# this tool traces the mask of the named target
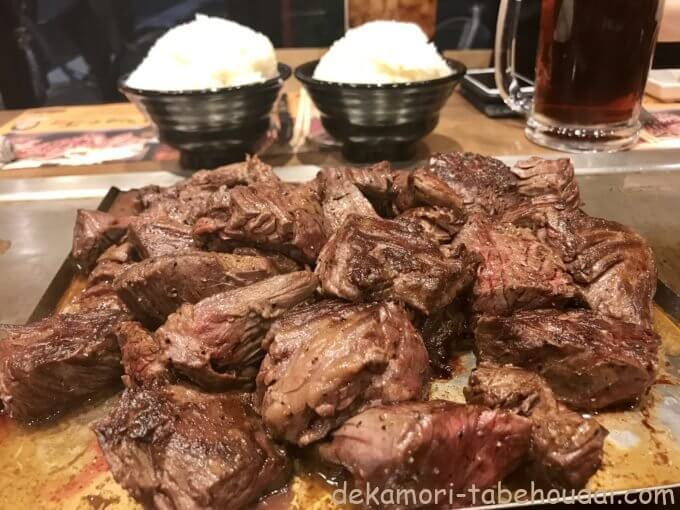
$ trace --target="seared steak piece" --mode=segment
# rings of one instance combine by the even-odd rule
[[[214,251],[231,251],[238,246],[250,246],[282,252],[303,263],[313,263],[326,240],[323,228],[323,214],[318,196],[313,187],[305,185],[281,184],[277,185],[238,186],[228,191],[221,191],[214,194],[206,216],[196,222],[193,233],[198,245]]]
[[[454,210],[460,216],[464,216],[464,203],[460,196],[451,188],[449,184],[427,169],[420,168],[412,172],[402,173],[395,177],[393,185],[395,189],[394,207],[397,212],[420,206],[436,206]]]
[[[93,269],[88,277],[88,285],[92,286],[104,283],[111,283],[115,278],[118,275],[127,269],[131,264],[122,264],[114,261],[104,260],[97,263],[97,264]]]
[[[420,332],[429,355],[429,361],[435,375],[439,377],[447,377],[451,375],[451,368],[448,363],[454,350],[469,346],[468,340],[471,335],[465,311],[465,303],[459,300],[455,300],[443,310],[428,317],[418,314],[413,320],[414,325]]]
[[[290,466],[284,451],[270,440],[254,412],[235,394],[206,394],[180,385],[150,388],[127,389],[118,405],[108,418],[97,424],[96,431],[98,440],[115,480],[131,493],[144,507],[162,510],[173,509],[193,509],[238,510],[247,507],[263,495],[284,486],[290,474]]]
[[[222,166],[212,170],[203,170],[196,172],[188,179],[176,185],[175,188],[180,190],[187,189],[210,191],[216,191],[222,187],[231,188],[241,185],[262,184],[278,183],[280,180],[273,170],[271,166],[263,162],[256,156],[247,156],[245,161]]]
[[[240,185],[267,183],[275,184],[281,182],[270,166],[262,162],[256,157],[248,157],[245,162],[237,163],[225,166],[212,170],[204,170],[194,173],[191,178],[164,189],[151,189],[142,194],[142,203],[145,210],[143,214],[147,219],[169,219],[174,222],[191,225],[209,209],[208,205],[212,194],[222,188],[230,188]]]
[[[160,345],[150,332],[137,322],[127,321],[117,325],[114,330],[121,354],[121,359],[125,374],[122,378],[124,383],[127,387],[138,386],[145,386],[157,383],[165,383],[171,379],[162,356],[162,350]]]
[[[148,185],[137,188],[130,189],[126,194],[132,198],[131,202],[133,214],[137,215],[143,212],[159,195],[165,188],[160,187],[162,186],[151,184],[153,185]]]
[[[103,211],[78,209],[73,234],[72,257],[79,269],[83,271],[89,271],[95,264],[100,254],[110,246],[118,242],[124,235],[128,226],[129,217],[117,217]]]
[[[574,169],[569,159],[547,160],[535,158],[519,162],[511,169],[497,159],[469,153],[442,153],[431,156],[426,169],[448,184],[452,190],[462,201],[470,212],[481,212],[493,216],[502,214],[507,210],[523,203],[540,204],[554,204],[560,208],[577,209],[580,204],[579,188],[574,178]]]
[[[519,194],[528,198],[531,205],[540,205],[553,204],[560,209],[578,209],[580,205],[580,195],[578,186],[576,182],[573,165],[567,157],[554,160],[549,160],[533,157],[527,160],[518,162],[511,168],[511,172],[520,179],[517,184]]]
[[[394,195],[393,184],[393,174],[387,161],[383,161],[366,167],[341,167],[327,168],[323,169],[323,173],[333,180],[348,181],[354,185],[369,202],[374,210],[381,216],[387,217],[392,216],[392,200]],[[319,195],[322,196],[320,179],[317,177],[313,183],[316,184]]]
[[[16,326],[10,329],[6,338],[0,342],[0,399],[10,417],[16,420],[26,422],[48,418],[77,405],[96,395],[115,390],[119,387],[121,374],[120,355],[113,330],[116,324],[127,317],[121,310],[95,309],[78,313],[54,315],[26,326]]]
[[[273,264],[276,269],[277,273],[281,274],[303,270],[304,268],[302,265],[290,258],[278,252],[263,250],[251,247],[235,247],[231,253],[238,255],[260,257],[265,257]]]
[[[506,224],[492,224],[491,220],[480,215],[474,215],[456,237],[454,245],[463,245],[470,251],[478,256],[480,261],[473,289],[472,311],[477,314],[508,315],[514,311],[522,309],[559,308],[578,300],[579,292],[558,255],[550,248],[539,241],[531,231]]]
[[[98,259],[96,265],[88,277],[88,285],[91,286],[106,282],[111,283],[115,277],[127,269],[133,263],[137,260],[136,251],[135,247],[129,242],[124,242],[119,245],[113,245],[106,250]]]
[[[152,202],[147,209],[140,214],[139,218],[152,223],[160,221],[180,224],[190,226],[208,210],[213,192],[188,188],[182,190],[171,196],[164,196]]]
[[[345,167],[332,170],[345,174],[349,180],[357,186],[361,192],[371,200],[382,200],[389,197],[392,192],[392,184],[393,174],[388,161],[382,161],[369,166],[361,167]]]
[[[270,166],[262,162],[256,156],[246,157],[246,161],[223,166],[212,170],[203,170],[195,172],[191,177],[167,188],[149,187],[140,190],[141,200],[143,209],[147,209],[146,215],[163,215],[163,209],[167,211],[165,215],[175,216],[174,220],[184,223],[183,219],[177,219],[178,215],[182,210],[182,198],[195,203],[184,209],[184,219],[191,220],[191,209],[197,210],[201,208],[197,202],[222,188],[231,188],[236,186],[263,183],[276,183],[281,182]],[[197,217],[193,217],[193,221],[188,221],[185,223],[193,223]],[[159,203],[165,201],[165,205]]]
[[[377,217],[375,210],[368,200],[343,172],[339,172],[332,169],[325,169],[320,171],[316,178],[322,206],[324,219],[324,229],[327,237],[331,236],[342,224],[349,214]]]
[[[417,224],[351,215],[347,219],[321,251],[316,269],[323,293],[354,301],[396,300],[404,302],[425,314],[430,314],[445,307],[465,288],[471,283],[476,261],[464,250],[460,250],[450,257],[445,256],[437,243],[428,237]]]
[[[312,272],[297,272],[272,277],[251,285],[211,296],[195,304],[183,304],[154,335],[164,351],[164,358],[176,370],[204,388],[218,390],[247,385],[253,382],[263,355],[261,343],[272,321],[294,306],[312,297],[319,282]]]
[[[392,303],[350,304],[337,301],[324,301],[293,310],[273,324],[264,342],[267,353],[257,378],[257,391],[261,403],[260,412],[264,422],[275,436],[300,446],[304,446],[321,439],[329,432],[361,409],[374,404],[416,399],[422,396],[428,374],[427,353],[421,339],[402,308]]]
[[[67,313],[74,313],[87,310],[106,309],[117,309],[127,313],[128,309],[124,302],[120,300],[113,286],[113,280],[124,271],[138,260],[137,250],[131,242],[125,241],[118,245],[113,245],[106,249],[99,257],[96,265],[89,274],[86,288],[60,311]]]
[[[116,310],[129,316],[129,311],[126,306],[118,297],[110,280],[104,280],[88,286],[73,298],[70,302],[60,309],[61,313],[76,314],[82,312],[90,312],[98,310],[111,311]]]
[[[585,418],[557,402],[546,381],[538,375],[519,368],[508,366],[499,367],[483,363],[472,372],[468,386],[464,391],[467,402],[494,408],[506,409],[532,420],[529,472],[531,479],[542,481],[554,487],[565,488],[582,488],[601,465],[603,446],[607,431],[592,418]]]
[[[466,503],[466,499],[457,497],[475,486],[478,490],[492,486],[509,474],[520,462],[528,451],[531,428],[530,420],[506,411],[436,400],[427,402],[414,402],[374,407],[354,416],[333,433],[331,442],[319,446],[320,455],[327,461],[341,465],[352,475],[355,487],[360,489],[379,488],[379,492],[392,491],[394,503],[387,508],[449,508]],[[419,494],[424,490],[432,496],[428,505],[422,504],[427,500],[413,499],[396,501],[396,495],[401,494],[402,498],[410,491]]]
[[[489,215],[499,214],[519,200],[519,196],[517,192],[517,177],[511,172],[509,167],[500,161],[493,158],[471,153],[451,152],[453,153],[439,153],[430,157],[426,169],[448,184],[455,194],[459,196],[466,208],[471,212],[483,212]]]
[[[637,325],[600,316],[590,311],[577,310],[564,312],[556,310],[520,311],[509,317],[483,317],[478,321],[475,333],[475,350],[478,360],[524,367],[539,373],[547,380],[558,399],[573,408],[589,411],[635,402],[643,395],[654,380],[659,342],[656,334]]]
[[[457,210],[441,207],[416,207],[405,211],[396,219],[399,221],[409,221],[417,223],[423,230],[428,235],[436,241],[439,245],[444,245],[452,243],[456,235],[464,226],[466,219],[465,213],[461,210]]]
[[[144,218],[140,217],[133,220],[129,227],[129,240],[135,247],[141,258],[147,258],[175,254],[191,250],[195,248],[190,227],[167,220],[163,220],[151,221]]]
[[[105,261],[114,262],[121,264],[136,262],[138,259],[136,249],[133,244],[128,241],[125,241],[120,244],[111,246],[103,252],[97,260],[100,263]]]
[[[574,261],[567,263],[567,267],[581,288],[589,307],[604,315],[648,327],[652,327],[653,313],[653,298],[656,292],[657,272],[653,251],[642,236],[630,228],[615,222],[580,214],[572,226],[580,239],[578,255]]]
[[[402,170],[395,170],[392,174],[392,180],[391,184],[392,188],[391,193],[389,197],[391,201],[390,206],[393,215],[413,207],[417,206],[414,194],[413,181],[412,176],[413,170],[400,169]]]
[[[152,190],[142,195],[142,199],[145,210],[141,215],[147,220],[166,220],[187,225],[193,225],[197,219],[208,213],[211,207],[213,194],[219,190],[224,190],[238,186],[254,184],[260,185],[265,184],[276,185],[281,182],[270,166],[262,162],[256,157],[249,157],[246,161],[225,166],[212,170],[205,170],[194,173],[192,177],[168,188]]]
[[[394,193],[393,186],[393,182],[394,172],[392,172],[389,162],[383,161],[368,166],[358,167],[344,167],[328,169],[329,171],[344,175],[366,196],[380,214],[391,211],[391,202]]]
[[[341,174],[353,183],[367,197],[382,216],[389,217],[395,212],[400,212],[419,206],[436,206],[458,210],[463,209],[463,201],[446,182],[427,169],[405,170],[391,171],[388,162],[382,162],[369,167],[328,169],[336,174]]]
[[[652,323],[653,299],[656,289],[657,273],[653,252],[644,239],[632,229],[616,222],[592,217],[578,210],[561,211],[552,206],[515,208],[506,214],[506,219],[518,225],[529,227],[547,244],[551,246],[562,258],[577,284],[581,287],[582,293],[589,307],[604,315],[649,327]]]
[[[150,258],[132,266],[117,276],[114,282],[114,286],[120,298],[126,303],[137,319],[152,328],[158,327],[172,313],[184,303],[195,303],[209,296],[254,283],[279,273],[274,265],[268,258],[195,251]]]
[[[578,221],[580,216],[586,214],[581,211],[564,211],[557,208],[554,204],[544,205],[533,205],[529,203],[524,203],[506,211],[502,219],[505,222],[510,223],[519,227],[531,229],[541,241],[555,250],[565,262],[573,261],[578,253],[580,243],[575,231],[569,224],[573,221]]]

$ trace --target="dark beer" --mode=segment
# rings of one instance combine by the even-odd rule
[[[534,100],[534,112],[554,122],[571,125],[588,126],[600,124],[623,123],[637,118],[637,113],[647,78],[663,6],[663,0],[543,0],[536,68],[536,92]]]

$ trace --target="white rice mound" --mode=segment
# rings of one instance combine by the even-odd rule
[[[272,43],[266,36],[247,27],[226,19],[198,14],[195,20],[171,29],[158,39],[143,61],[125,82],[128,86],[144,90],[167,91],[179,91],[220,88],[262,82],[278,76],[277,63]]]
[[[451,69],[440,55],[433,43],[429,43],[426,35],[417,24],[393,21],[372,21],[347,31],[344,37],[336,41],[321,59],[315,70],[313,77],[319,80],[345,83],[368,84],[382,84],[421,81],[439,78],[452,74]]]

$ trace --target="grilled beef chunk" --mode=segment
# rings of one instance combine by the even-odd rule
[[[575,180],[574,169],[570,160],[566,158],[554,160],[546,160],[535,156],[527,160],[516,163],[511,169],[512,173],[519,178],[517,185],[519,194],[528,198],[531,205],[538,205],[553,204],[557,207],[567,209],[577,209],[580,205],[580,195],[578,186]]]
[[[213,193],[214,192],[189,189],[178,191],[177,196],[165,197],[154,202],[143,213],[139,215],[139,218],[151,223],[160,222],[167,222],[190,226],[208,210]]]
[[[245,161],[224,166],[211,170],[203,170],[195,172],[191,177],[167,188],[161,188],[157,187],[144,190],[141,194],[143,207],[146,211],[145,215],[175,216],[175,221],[182,223],[193,223],[196,218],[192,212],[197,213],[202,207],[197,201],[209,198],[211,193],[215,192],[222,188],[232,188],[239,185],[244,185],[264,183],[276,183],[281,182],[270,166],[254,157],[248,157]],[[186,199],[190,202],[195,202],[186,208],[182,209],[182,199]],[[189,214],[181,215],[182,211]],[[165,201],[165,205],[159,204]]]
[[[160,185],[147,185],[140,188],[132,189],[128,191],[128,195],[132,195],[132,209],[134,214],[139,214],[149,207],[149,206],[159,195],[166,188],[162,188]]]
[[[171,379],[162,356],[162,350],[160,345],[150,332],[137,322],[127,321],[117,325],[114,330],[121,354],[121,358],[124,371],[123,381],[127,387],[136,386],[145,386],[157,383],[165,383]]]
[[[260,257],[265,257],[272,263],[275,268],[277,273],[281,274],[303,270],[304,268],[302,265],[290,258],[278,252],[263,250],[251,247],[236,247],[230,252],[237,255]]]
[[[248,507],[263,495],[284,485],[290,474],[290,466],[284,451],[270,440],[255,413],[235,394],[206,394],[180,385],[137,389],[127,389],[118,405],[108,418],[97,424],[96,432],[99,443],[115,479],[148,509],[203,509],[236,510]]]
[[[184,303],[195,303],[209,296],[259,281],[279,273],[274,265],[268,258],[195,251],[151,258],[134,265],[118,275],[114,282],[114,286],[120,297],[128,306],[138,320],[152,328],[159,327],[171,313]]]
[[[519,227],[531,229],[540,240],[557,252],[564,261],[568,263],[576,258],[579,250],[579,241],[569,223],[578,220],[584,213],[580,211],[562,211],[553,204],[545,205],[533,205],[529,203],[523,203],[505,212],[502,220]]]
[[[583,293],[590,308],[608,316],[651,328],[653,313],[653,298],[656,290],[657,274],[653,252],[644,239],[635,231],[618,223],[581,214],[574,226],[583,243],[575,260],[567,265],[576,282],[582,285]]]
[[[195,223],[193,233],[198,245],[216,251],[230,251],[237,246],[251,246],[282,252],[303,263],[313,263],[326,240],[323,228],[323,214],[317,193],[312,186],[294,184],[281,184],[277,185],[238,186],[228,191],[220,191],[214,194],[206,215]]]
[[[118,242],[126,232],[129,217],[117,217],[103,211],[78,209],[73,233],[72,256],[78,268],[83,271],[89,271],[95,264],[100,254],[110,246]]]
[[[116,310],[124,314],[129,315],[129,311],[124,303],[118,297],[110,280],[104,280],[93,284],[90,284],[59,311],[62,313],[76,314],[82,312],[92,312],[97,310],[112,311]]]
[[[460,196],[443,180],[427,169],[405,170],[391,171],[388,162],[383,162],[366,168],[347,168],[327,169],[326,171],[343,177],[353,183],[370,201],[382,217],[390,217],[397,213],[419,206],[433,206],[453,209],[462,212],[464,205]]]
[[[540,238],[560,255],[577,284],[581,287],[583,295],[589,307],[604,315],[649,327],[652,323],[653,303],[657,278],[653,252],[643,238],[630,228],[615,222],[590,216],[578,210],[561,211],[551,206],[538,207],[521,207],[508,212],[505,218],[515,224],[531,228]]]
[[[159,220],[151,221],[145,218],[140,217],[133,220],[129,227],[129,240],[135,247],[141,257],[146,258],[175,254],[191,250],[195,248],[190,227],[167,220]]]
[[[202,170],[194,173],[189,179],[178,184],[175,188],[180,190],[184,190],[188,189],[206,191],[216,191],[222,187],[231,188],[241,185],[262,184],[278,183],[280,180],[273,170],[271,166],[263,162],[256,156],[248,156],[245,161],[222,166],[212,170]]]
[[[137,259],[136,254],[136,250],[131,242],[124,242],[119,245],[113,245],[106,250],[98,259],[96,265],[88,277],[88,286],[92,286],[106,282],[111,283],[115,277],[127,269]]]
[[[394,195],[393,184],[393,175],[388,162],[384,161],[365,167],[344,167],[326,168],[321,171],[331,179],[343,181],[348,181],[356,187],[364,197],[368,200],[372,207],[380,216],[389,217],[393,215],[392,200]],[[317,178],[315,182],[318,192],[322,197],[322,186],[321,179]]]
[[[418,205],[415,198],[415,191],[413,187],[412,170],[395,170],[392,174],[392,180],[391,184],[392,188],[390,196],[390,204],[391,212],[397,214],[401,211],[405,211]]]
[[[288,309],[312,297],[318,282],[312,272],[297,272],[272,277],[251,285],[211,296],[195,304],[183,304],[155,334],[164,352],[164,357],[173,368],[204,388],[217,390],[251,384],[257,373],[259,363],[263,355],[261,342],[272,321]]]
[[[469,346],[468,338],[471,334],[464,308],[464,303],[459,300],[455,301],[441,311],[428,317],[419,314],[414,318],[413,323],[420,332],[429,355],[430,364],[436,376],[446,377],[451,375],[451,368],[448,362],[454,350]]]
[[[590,311],[535,310],[518,312],[509,317],[484,317],[479,320],[475,332],[475,349],[478,360],[524,367],[539,373],[547,380],[558,399],[574,409],[594,410],[637,401],[646,391],[654,379],[659,341],[656,334],[637,325],[597,315]]]
[[[430,314],[445,307],[472,281],[475,262],[466,250],[459,250],[449,258],[445,256],[439,246],[425,235],[419,226],[411,222],[403,222],[351,215],[321,251],[316,269],[324,293],[352,301],[397,300],[404,302],[425,314]]]
[[[496,159],[469,153],[434,154],[430,159],[426,169],[447,183],[464,204],[469,211],[480,212],[493,216],[502,214],[507,210],[525,202],[536,205],[543,204],[554,204],[561,208],[577,208],[580,203],[579,190],[574,178],[574,171],[570,161],[566,159],[548,160],[533,158],[518,163],[511,169]]]
[[[420,206],[436,206],[454,210],[459,215],[464,215],[464,204],[460,196],[443,180],[427,169],[416,169],[415,171],[399,174],[394,180],[394,207],[397,212]]]
[[[5,339],[0,342],[0,397],[7,413],[14,419],[26,422],[48,418],[62,411],[81,403],[89,398],[118,388],[122,372],[120,364],[120,354],[113,331],[115,324],[125,319],[126,314],[120,310],[96,309],[71,314],[67,313],[54,315],[29,325],[13,327]]]
[[[427,490],[433,496],[427,508],[449,508],[466,503],[465,499],[456,497],[474,486],[479,489],[491,486],[501,480],[517,466],[528,450],[531,425],[528,419],[503,410],[491,410],[480,406],[433,400],[428,402],[415,402],[373,407],[351,418],[332,434],[332,441],[319,447],[320,454],[326,460],[341,465],[352,475],[355,487],[363,489],[379,487],[379,494],[386,490],[400,495]],[[417,501],[392,498],[394,504],[385,506],[393,508],[413,508],[419,506]],[[435,493],[439,499],[434,501]]]
[[[421,339],[402,308],[391,303],[351,304],[335,301],[323,301],[307,307],[301,307],[290,312],[273,324],[264,342],[267,353],[257,378],[257,387],[261,414],[265,423],[275,436],[303,446],[323,438],[327,433],[364,407],[379,403],[412,400],[422,396],[428,373],[427,353]]]
[[[530,419],[532,424],[529,470],[531,479],[542,481],[554,487],[569,488],[582,488],[601,465],[603,444],[607,433],[594,419],[586,418],[557,402],[545,380],[536,374],[511,366],[499,367],[483,363],[471,374],[468,387],[464,389],[467,402],[494,408],[506,409]]]
[[[267,183],[276,183],[281,182],[270,166],[262,162],[256,157],[249,157],[246,161],[225,166],[212,170],[204,170],[194,173],[191,178],[164,189],[156,188],[141,194],[144,210],[143,216],[149,219],[169,219],[174,222],[191,225],[206,212],[212,194],[221,188],[230,188],[240,185]]]
[[[464,225],[466,220],[466,216],[462,210],[457,210],[441,207],[415,207],[417,208],[408,209],[397,218],[398,221],[409,221],[417,223],[423,230],[428,235],[441,245],[447,245],[453,242],[454,238]]]
[[[392,192],[392,181],[393,175],[391,171],[389,162],[384,161],[365,167],[345,167],[334,170],[345,174],[351,182],[355,184],[360,190],[365,195],[372,201],[376,199],[380,200],[388,197]]]
[[[112,262],[116,262],[120,264],[132,263],[138,260],[136,249],[133,244],[128,241],[125,241],[120,244],[112,246],[105,250],[96,262],[100,263],[105,261]]]
[[[103,260],[95,266],[88,277],[88,285],[92,286],[104,283],[110,283],[114,280],[116,276],[125,271],[132,264],[123,264],[113,261],[107,260]]]
[[[434,154],[429,160],[426,169],[445,182],[451,187],[454,193],[458,195],[467,209],[472,212],[483,212],[489,215],[499,214],[518,201],[517,186],[517,178],[506,165],[496,159],[476,154],[454,152]]]
[[[321,198],[324,220],[324,229],[327,237],[331,236],[342,224],[349,214],[377,217],[375,210],[368,200],[343,172],[339,172],[332,169],[323,169],[317,176],[318,189]]]
[[[480,215],[474,215],[456,237],[454,245],[463,245],[479,257],[480,261],[473,289],[472,311],[479,314],[508,315],[515,310],[561,307],[579,300],[579,293],[562,261],[550,248],[539,241],[531,231],[505,224],[493,225],[491,221]]]
[[[89,274],[86,288],[67,305],[61,311],[68,313],[73,313],[86,310],[107,309],[116,309],[127,312],[128,308],[123,301],[119,299],[113,286],[114,279],[137,261],[137,251],[130,242],[124,242],[119,245],[112,245],[98,258],[97,264]]]

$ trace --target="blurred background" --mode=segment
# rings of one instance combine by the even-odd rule
[[[168,0],[0,0],[0,108],[22,108],[40,106],[112,102],[122,100],[116,86],[119,77],[131,71],[141,60],[155,40],[169,28],[193,18],[196,12],[229,18],[265,33],[277,47],[326,47],[343,34],[346,28],[374,19],[398,19],[418,22],[441,50],[492,48],[499,0]],[[532,77],[541,0],[524,0],[518,52],[520,73]],[[667,58],[658,51],[658,65],[679,66],[680,51],[676,45]]]

